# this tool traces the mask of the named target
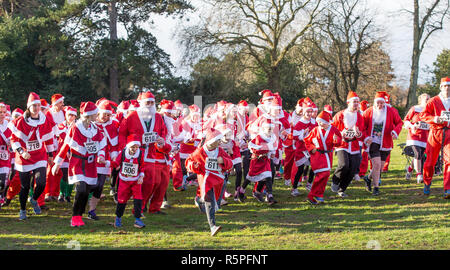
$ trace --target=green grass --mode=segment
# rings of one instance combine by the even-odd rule
[[[39,216],[33,215],[31,207],[28,203],[28,221],[18,221],[19,204],[17,198],[7,207],[0,210],[0,249],[67,249],[70,241],[79,241],[81,249],[262,249],[369,249],[371,240],[378,241],[380,249],[446,249],[450,246],[449,219],[449,201],[442,198],[442,176],[436,178],[433,183],[431,196],[422,196],[422,185],[404,179],[404,168],[407,160],[401,155],[400,149],[396,146],[392,154],[389,173],[384,173],[380,190],[382,194],[376,198],[366,191],[362,181],[352,183],[347,192],[351,197],[344,199],[338,198],[327,186],[324,205],[310,206],[306,201],[306,190],[300,186],[301,196],[295,198],[290,196],[290,188],[285,186],[283,180],[276,181],[273,194],[279,203],[272,207],[256,202],[248,187],[247,192],[248,199],[243,205],[230,199],[228,204],[216,217],[217,224],[222,225],[224,229],[215,237],[210,237],[205,214],[200,213],[193,203],[195,188],[191,187],[186,192],[173,192],[170,184],[168,196],[173,208],[164,211],[169,214],[165,216],[146,214],[144,230],[132,227],[134,219],[131,214],[132,202],[129,202],[123,221],[124,228],[118,230],[112,226],[116,206],[109,195],[100,202],[98,208],[99,221],[92,221],[85,218],[86,227],[80,228],[70,228],[71,205],[53,202],[48,204],[51,209]],[[404,130],[400,139],[395,144],[405,141]],[[109,186],[107,182],[104,193],[109,194]]]

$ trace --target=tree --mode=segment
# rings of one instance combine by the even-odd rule
[[[321,0],[279,0],[275,1],[263,0],[230,0],[210,1],[204,0],[203,4],[209,6],[210,13],[202,12],[200,24],[184,28],[180,34],[180,42],[186,49],[185,54],[187,59],[191,62],[206,55],[213,54],[217,56],[217,52],[224,54],[230,52],[244,52],[252,58],[266,78],[267,83],[265,88],[282,93],[281,80],[282,74],[280,67],[290,51],[316,23],[316,19],[321,9]]]
[[[417,84],[419,73],[419,63],[421,55],[430,36],[437,31],[443,29],[443,25],[446,17],[448,18],[450,14],[449,10],[450,8],[450,0],[435,0],[419,3],[419,0],[414,0],[414,11],[408,11],[413,17],[413,48],[411,61],[410,84],[408,92],[407,104],[406,105],[408,108],[417,103]],[[425,13],[421,11],[425,9]]]
[[[440,82],[441,78],[450,76],[450,49],[445,49],[437,56],[436,60],[433,64],[433,67],[431,71],[433,75],[430,81],[421,86],[419,85],[417,89],[417,94],[418,96],[423,93],[427,93],[431,96],[439,95],[440,89]]]

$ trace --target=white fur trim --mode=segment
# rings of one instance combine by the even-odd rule
[[[252,182],[258,182],[267,178],[271,178],[272,176],[272,172],[270,171],[265,171],[257,175],[253,176],[247,175],[247,179]]]
[[[46,168],[47,166],[47,160],[42,160],[35,163],[36,164],[27,165],[15,164],[15,169],[20,172],[28,172],[34,170],[38,168],[42,168],[42,167]]]
[[[60,98],[51,104],[54,105],[64,100],[64,97],[62,97]]]

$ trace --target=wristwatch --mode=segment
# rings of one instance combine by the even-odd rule
[[[20,146],[17,150],[17,151],[21,156],[24,151]]]

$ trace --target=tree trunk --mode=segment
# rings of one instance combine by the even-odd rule
[[[414,25],[413,39],[414,39],[411,70],[410,77],[410,86],[408,92],[406,108],[410,108],[412,106],[417,103],[417,98],[416,94],[418,77],[419,71],[419,61],[421,52],[420,49],[420,40],[421,34],[420,32],[424,30],[420,28],[419,23],[419,5],[418,0],[414,0],[414,17],[413,21]]]
[[[116,50],[116,43],[118,39],[117,34],[117,13],[116,0],[111,0],[108,7],[110,23],[110,41],[114,44],[113,49],[112,56],[113,60],[113,64],[109,71],[110,93],[110,99],[115,102],[119,103],[119,87],[118,68]]]
[[[278,66],[274,67],[271,67],[270,74],[268,74],[268,88],[273,92],[280,92],[281,85],[280,84],[280,75],[279,71]]]

